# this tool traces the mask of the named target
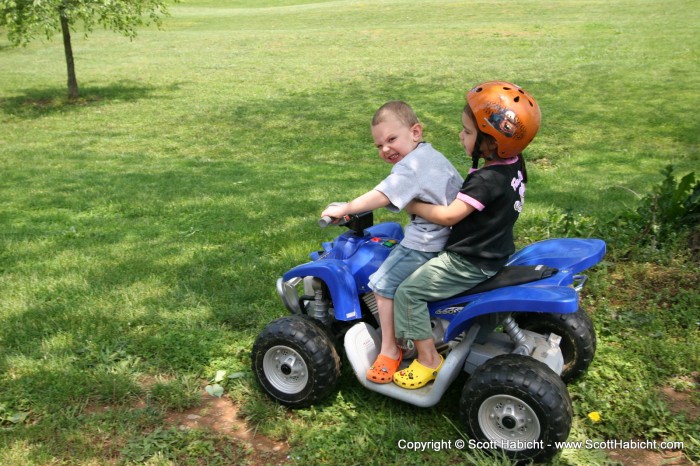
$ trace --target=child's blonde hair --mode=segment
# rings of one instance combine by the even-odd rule
[[[394,118],[403,124],[410,128],[420,123],[414,111],[409,105],[402,101],[390,101],[381,106],[375,113],[372,122],[372,126],[375,126],[390,119]]]

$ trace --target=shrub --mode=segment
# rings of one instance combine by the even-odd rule
[[[678,181],[674,177],[672,165],[668,165],[660,172],[665,178],[650,193],[642,198],[639,205],[635,211],[622,213],[611,220],[603,223],[598,227],[597,235],[606,238],[617,250],[617,257],[629,259],[642,255],[647,259],[657,254],[689,247],[692,257],[697,259],[700,248],[700,231],[698,224],[700,217],[700,180],[696,181],[694,172],[688,173]]]

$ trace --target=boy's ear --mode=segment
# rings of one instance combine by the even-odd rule
[[[411,128],[411,132],[415,141],[417,142],[423,139],[423,129],[421,124],[419,123],[415,123]]]

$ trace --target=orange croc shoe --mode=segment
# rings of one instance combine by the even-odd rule
[[[399,356],[396,360],[382,354],[379,355],[372,366],[367,370],[366,377],[369,381],[380,384],[384,384],[392,382],[394,374],[395,374],[402,361],[402,352],[399,348]]]
[[[394,382],[400,386],[407,389],[415,389],[420,388],[436,378],[438,373],[444,364],[444,358],[440,355],[441,361],[438,367],[434,369],[424,366],[416,359],[405,369],[394,374]]]

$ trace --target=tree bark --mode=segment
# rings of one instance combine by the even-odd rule
[[[78,98],[79,94],[77,79],[75,73],[73,54],[68,20],[62,13],[60,18],[61,22],[61,26],[63,35],[64,48],[66,59],[68,79],[68,97],[70,101]]]

